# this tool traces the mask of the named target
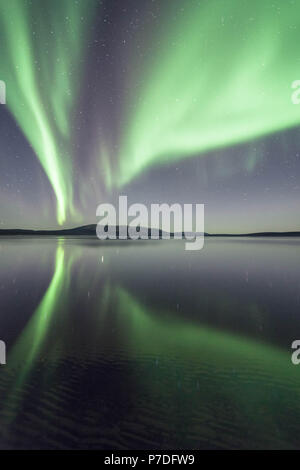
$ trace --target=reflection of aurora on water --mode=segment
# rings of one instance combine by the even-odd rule
[[[79,399],[78,393],[86,388],[87,372],[92,377],[101,376],[102,386],[96,382],[93,391],[89,390],[90,400],[80,403],[80,414],[83,424],[89,426],[89,416],[101,422],[101,412],[95,404],[96,396],[105,402],[107,387],[114,387],[115,375],[122,374],[121,384],[126,391],[129,385],[121,372],[129,373],[138,401],[130,404],[131,419],[138,419],[139,408],[150,406],[152,412],[144,420],[156,420],[155,430],[161,433],[165,426],[175,426],[171,415],[180,409],[182,430],[190,429],[185,441],[195,443],[196,436],[210,440],[218,446],[241,445],[254,438],[257,445],[269,436],[271,446],[276,440],[276,426],[283,418],[286,399],[297,417],[299,411],[299,383],[297,369],[291,364],[289,353],[278,347],[192,321],[169,308],[151,307],[127,288],[121,286],[110,269],[114,258],[121,261],[118,269],[122,270],[122,258],[113,250],[108,257],[107,264],[93,261],[94,248],[79,244],[71,247],[66,244],[58,244],[53,276],[39,305],[17,339],[8,357],[9,373],[0,386],[9,392],[4,401],[8,414],[4,422],[8,422],[12,433],[32,393],[36,394],[37,407],[44,413],[47,401],[51,395],[51,413],[48,417],[54,427],[56,419],[60,419],[71,433],[71,424],[68,424],[70,410],[61,408],[65,400],[75,401]],[[223,422],[229,426],[223,441],[217,436],[215,428]],[[238,412],[238,432],[229,424]],[[120,417],[126,429],[129,417],[124,410]],[[265,413],[272,417],[266,430]],[[81,443],[85,432],[84,427],[77,437]],[[169,401],[168,407],[161,409],[159,403]],[[104,408],[105,420],[109,420],[110,413]],[[288,430],[281,438],[287,442]],[[110,374],[104,375],[109,364]],[[89,309],[81,310],[87,302]],[[162,421],[158,419],[160,412]]]
[[[248,0],[129,0],[73,0],[0,0],[0,95],[6,93],[6,104],[0,107],[0,338],[5,341],[6,365],[0,365],[0,449],[148,449],[299,448],[300,420],[300,369],[291,364],[291,345],[300,331],[299,307],[300,237],[208,237],[203,251],[187,253],[181,240],[119,240],[100,242],[96,237],[69,235],[65,239],[38,235],[9,237],[1,228],[54,229],[96,224],[96,207],[102,203],[115,204],[121,193],[127,195],[129,206],[139,201],[149,208],[152,203],[205,204],[206,232],[214,234],[299,231],[300,163],[299,142],[300,108],[292,103],[292,83],[299,78],[300,2]]]

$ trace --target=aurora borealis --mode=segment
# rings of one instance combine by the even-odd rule
[[[8,106],[29,143],[33,148],[51,184],[57,200],[57,220],[59,224],[65,223],[67,210],[72,211],[72,165],[70,151],[70,125],[72,104],[78,87],[78,81],[71,77],[75,70],[78,75],[79,55],[84,41],[83,32],[83,16],[84,3],[68,1],[32,2],[14,0],[8,3],[3,0],[0,4],[1,28],[1,47],[5,52],[1,67],[2,75],[10,90],[8,94]]]
[[[130,0],[121,3],[116,0],[10,0],[0,0],[0,79],[6,82],[8,104],[0,106],[1,165],[0,180],[1,211],[0,227],[46,228],[95,222],[95,211],[99,203],[114,201],[120,193],[127,194],[132,202],[194,202],[207,204],[207,230],[217,232],[232,231],[296,230],[300,227],[296,216],[300,193],[299,178],[300,173],[299,142],[300,107],[291,102],[291,84],[299,78],[299,4],[293,1],[199,0],[180,1]]]
[[[0,331],[7,344],[7,365],[0,368],[0,448],[106,449],[108,441],[116,449],[181,447],[190,448],[299,448],[299,368],[292,364],[290,346],[300,328],[299,307],[299,240],[252,240],[209,238],[200,256],[189,256],[176,245],[180,240],[154,247],[149,243],[122,242],[123,249],[112,240],[102,244],[96,239],[55,239],[48,237],[31,239],[0,240]]]
[[[295,345],[300,343],[300,217],[300,0],[0,0],[0,343],[5,349],[5,361],[0,361],[0,450],[65,450],[110,452],[141,450],[158,455],[195,453],[203,449],[300,449],[300,366],[295,359]]]
[[[138,103],[133,118],[129,120],[128,144],[122,149],[120,183],[126,182],[153,163],[175,158],[181,159],[204,151],[247,141],[259,136],[298,125],[300,121],[298,108],[291,106],[289,85],[298,73],[298,65],[295,61],[293,45],[298,41],[299,5],[286,2],[286,7],[282,8],[283,2],[270,3],[258,1],[219,1],[201,2],[193,0],[177,12],[178,18],[171,28],[167,26],[161,43],[149,65],[141,87],[142,91],[137,97]]]

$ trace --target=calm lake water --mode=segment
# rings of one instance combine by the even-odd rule
[[[204,249],[198,252],[185,252],[183,241],[119,241],[103,242],[90,238],[19,238],[0,238],[0,338],[7,344],[7,365],[0,365],[0,449],[157,449],[300,448],[300,367],[291,363],[291,342],[300,338],[300,239],[206,239]]]

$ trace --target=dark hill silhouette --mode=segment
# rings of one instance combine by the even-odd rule
[[[42,230],[18,229],[0,229],[0,235],[33,235],[44,236],[42,235],[51,236],[62,236],[83,235],[96,236],[96,223],[91,225],[87,225],[68,229]],[[146,233],[150,237],[151,233],[151,229],[141,227],[139,231],[144,234]],[[164,232],[161,230],[154,229],[154,233],[161,238]],[[117,238],[119,236],[120,228],[119,226],[115,226]],[[127,237],[128,235],[128,227],[121,227],[127,230]],[[108,226],[105,226],[105,231],[108,231]]]
[[[87,235],[96,237],[96,224],[87,225],[68,229],[43,230],[13,229],[0,229],[0,236],[17,236],[15,235],[24,236],[80,236]],[[208,237],[300,237],[300,231],[292,231],[290,232],[262,232],[239,234],[215,234],[205,233],[204,235]],[[147,234],[150,239],[152,229],[143,227],[139,229],[141,234]],[[155,229],[153,232],[161,238],[166,233],[161,230]],[[118,239],[120,227],[116,225],[116,233]],[[170,233],[171,238],[174,238],[174,233]],[[128,235],[128,226],[127,228],[127,237]],[[106,230],[108,229],[107,225],[105,229]]]

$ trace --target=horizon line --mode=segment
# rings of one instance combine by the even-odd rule
[[[85,225],[77,226],[69,228],[45,229],[35,229],[13,228],[0,228],[0,234],[5,232],[8,234],[14,232],[21,232],[25,234],[27,233],[32,235],[49,234],[56,234],[91,228],[95,226],[96,229],[97,224],[87,224]],[[300,235],[300,228],[299,230],[277,231],[258,231],[254,232],[234,233],[221,233],[203,232],[204,236],[231,236],[235,237],[242,236],[248,236],[259,235],[270,236],[279,235],[277,236]],[[172,235],[181,233],[182,235],[186,233],[183,231],[168,232],[159,227],[159,229],[151,227],[140,227],[140,229],[149,230],[158,230],[165,233]],[[126,227],[126,225],[120,225],[110,225],[110,227]],[[188,231],[189,234],[193,233],[196,235],[201,232]],[[127,224],[127,228],[129,227]],[[96,236],[96,230],[95,233]]]

